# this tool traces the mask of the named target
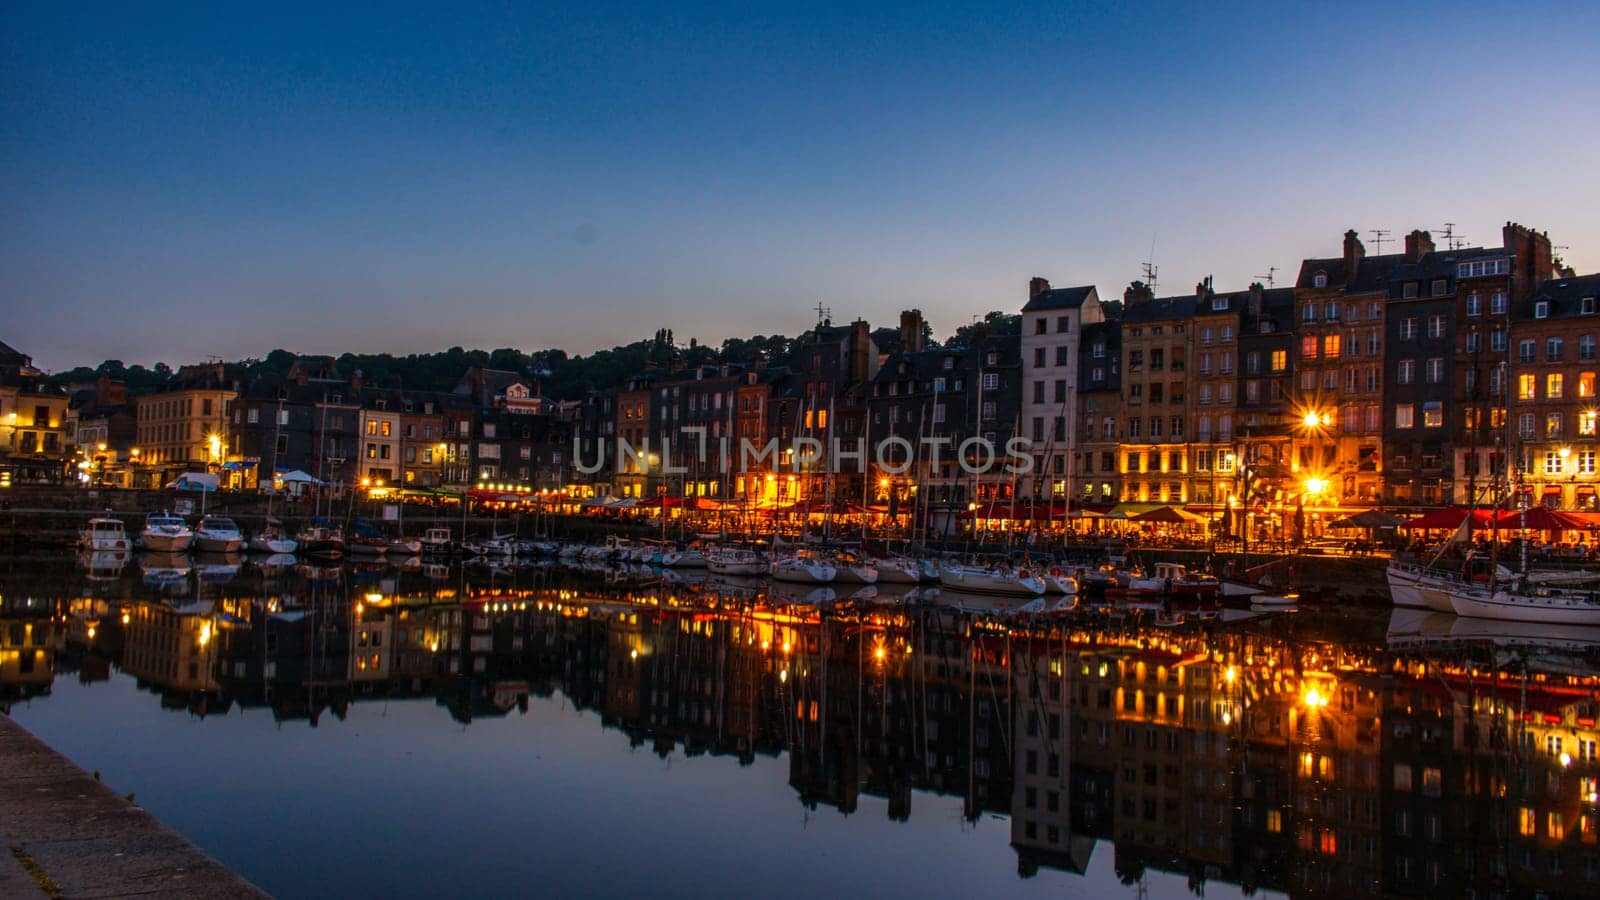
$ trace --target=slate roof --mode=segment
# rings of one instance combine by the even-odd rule
[[[1132,303],[1124,310],[1121,321],[1126,325],[1171,320],[1191,320],[1194,316],[1198,299],[1193,295],[1183,295],[1157,298]]]
[[[1315,274],[1320,270],[1327,275],[1327,286],[1331,288],[1342,288],[1344,294],[1360,294],[1386,291],[1395,269],[1406,261],[1403,253],[1365,256],[1358,261],[1354,280],[1348,277],[1344,257],[1304,259],[1294,287],[1301,289],[1315,289]]]
[[[1093,285],[1048,289],[1033,296],[1022,309],[1023,313],[1080,308],[1096,290]]]
[[[1580,312],[1583,298],[1589,298],[1591,311],[1600,305],[1600,273],[1570,278],[1552,279],[1541,284],[1524,309],[1518,311],[1518,318],[1532,317],[1534,303],[1542,300],[1550,303],[1548,318],[1567,318],[1582,315],[1596,315],[1592,312],[1587,314]]]

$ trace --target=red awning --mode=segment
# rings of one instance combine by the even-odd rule
[[[1471,512],[1475,525],[1489,525],[1493,520],[1493,514],[1486,510],[1469,510],[1465,507],[1446,507],[1403,523],[1399,527],[1409,529],[1457,529]]]
[[[1501,515],[1498,522],[1501,527],[1517,529],[1522,528],[1538,530],[1565,530],[1582,529],[1587,527],[1587,523],[1578,517],[1571,514],[1541,506],[1534,506],[1525,511],[1508,511]]]

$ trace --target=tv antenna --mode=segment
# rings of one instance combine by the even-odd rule
[[[1375,248],[1374,256],[1382,256],[1382,245],[1389,240],[1388,236],[1392,231],[1388,229],[1369,229],[1369,233],[1372,235]]]
[[[818,316],[818,328],[824,327],[831,320],[831,308],[824,307],[819,301],[816,307],[816,311]]]
[[[1465,238],[1455,232],[1455,223],[1447,222],[1442,225],[1442,233],[1446,247],[1451,250],[1459,249],[1466,244]]]
[[[1263,275],[1260,274],[1253,276],[1257,281],[1264,281],[1268,288],[1272,288],[1274,284],[1275,278],[1274,277],[1278,267],[1274,266],[1269,266],[1267,272]]]
[[[1155,296],[1158,279],[1158,268],[1154,263],[1154,252],[1156,237],[1153,233],[1149,254],[1146,261],[1141,264],[1141,270],[1144,276],[1143,280],[1150,291],[1151,296]]]

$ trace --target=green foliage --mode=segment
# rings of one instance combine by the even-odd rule
[[[982,320],[961,326],[943,346],[952,349],[966,349],[975,345],[990,335],[1019,335],[1021,331],[1021,316],[1000,311],[991,311],[984,316]]]

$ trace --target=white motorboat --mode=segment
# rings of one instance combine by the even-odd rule
[[[925,571],[921,561],[910,557],[902,556],[893,556],[876,560],[878,583],[908,584],[918,584],[925,579]]]
[[[1459,616],[1517,622],[1594,626],[1600,624],[1600,595],[1594,592],[1528,589],[1515,591],[1503,590],[1488,591],[1463,586],[1446,593],[1454,611]],[[1423,588],[1425,601],[1429,591],[1437,589]]]
[[[751,576],[765,574],[769,571],[768,563],[757,551],[748,548],[740,547],[713,546],[706,555],[706,563],[708,570],[714,574],[740,576]]]
[[[1186,566],[1176,563],[1162,562],[1155,565],[1152,575],[1131,577],[1128,584],[1128,594],[1135,596],[1168,598],[1174,602],[1194,601],[1203,605],[1214,604],[1220,599],[1222,592],[1221,582],[1211,576],[1191,573]]]
[[[1288,609],[1297,606],[1299,597],[1297,593],[1275,594],[1268,592],[1265,592],[1249,596],[1251,607],[1258,608]]]
[[[831,561],[835,571],[834,580],[840,583],[871,585],[879,580],[879,570],[871,560],[848,553],[836,553]]]
[[[127,551],[130,546],[124,523],[118,519],[106,517],[91,518],[84,529],[80,530],[78,538],[78,548],[93,552],[104,552]]]
[[[182,553],[188,550],[194,539],[194,534],[182,518],[169,512],[160,512],[147,515],[145,527],[140,536],[140,543],[145,549],[160,553]]]
[[[387,545],[387,555],[393,559],[412,557],[420,555],[422,551],[422,540],[415,538],[408,538],[402,535],[388,540]]]
[[[815,554],[808,551],[799,551],[775,557],[771,562],[770,575],[776,581],[798,583],[825,584],[833,582],[837,575],[837,570],[832,564],[819,558]]]
[[[1014,569],[1006,565],[989,566],[947,563],[940,569],[940,582],[942,586],[961,592],[1036,597],[1045,593],[1047,589],[1045,581],[1026,568]]]
[[[208,515],[203,517],[194,532],[193,545],[198,551],[216,553],[233,553],[242,550],[246,543],[245,538],[235,522],[230,518],[214,515]]]
[[[473,556],[496,559],[501,559],[514,556],[516,544],[514,537],[498,534],[481,541],[464,543],[463,548],[465,552]]]
[[[1079,587],[1077,580],[1064,566],[1051,566],[1041,576],[1045,581],[1048,592],[1070,596],[1074,596],[1078,593]]]
[[[250,549],[260,552],[271,554],[293,554],[298,546],[297,542],[283,532],[281,522],[273,518],[269,518],[265,527],[252,538],[249,543]]]
[[[680,550],[667,551],[661,555],[661,565],[670,568],[707,568],[708,562],[705,556],[698,549],[691,547]]]

